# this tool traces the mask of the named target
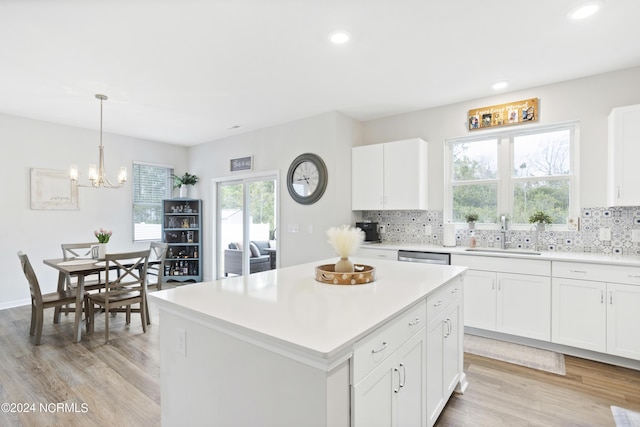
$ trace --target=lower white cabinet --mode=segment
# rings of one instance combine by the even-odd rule
[[[426,378],[425,374],[426,350],[424,329],[418,334],[414,336],[357,384],[353,388],[353,425],[362,427],[375,426],[385,427],[394,426],[404,426],[409,427],[425,425],[425,412],[424,405],[426,390]]]
[[[637,268],[629,267],[597,266],[580,263],[556,263],[554,267],[554,273],[552,292],[553,307],[552,342],[637,360],[640,360],[640,335],[637,330],[640,323],[640,272]],[[619,280],[627,283],[613,283],[606,280]]]
[[[497,258],[466,256],[454,257],[454,265],[465,265],[469,267],[465,282],[464,322],[466,326],[530,338],[549,341],[551,337],[551,281],[550,276],[551,264],[547,261],[511,259],[507,262],[496,263]],[[541,274],[515,274],[514,271],[535,272]]]
[[[467,386],[463,371],[463,325],[462,319],[463,281],[459,279],[445,286],[380,330],[373,333],[358,343],[354,350],[352,370],[353,384],[351,389],[352,397],[352,427],[384,426],[429,427],[433,426],[453,391],[460,385],[461,392]]]
[[[398,259],[398,252],[397,250],[372,247],[361,247],[358,252],[358,256],[362,257],[375,259],[396,260]]]
[[[433,426],[460,380],[463,351],[463,337],[461,321],[461,298],[457,297],[440,314],[427,325],[427,390],[426,394],[427,400],[427,426]]]

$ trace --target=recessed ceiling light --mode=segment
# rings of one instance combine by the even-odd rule
[[[601,8],[603,4],[603,0],[592,0],[580,4],[573,9],[571,11],[568,15],[570,19],[575,20],[580,20],[588,17],[594,14]]]
[[[491,86],[494,90],[498,90],[506,88],[509,84],[511,82],[504,80],[506,81],[499,81],[492,84]]]
[[[342,44],[346,43],[350,38],[350,34],[345,31],[339,30],[341,31],[336,31],[332,32],[329,36],[330,41],[335,44]]]

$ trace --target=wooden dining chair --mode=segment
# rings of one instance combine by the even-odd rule
[[[76,293],[75,289],[65,290],[42,294],[38,280],[27,255],[19,251],[17,254],[20,260],[23,272],[29,284],[31,297],[31,310],[32,308],[30,331],[31,336],[35,335],[35,345],[40,345],[42,336],[44,309],[54,307],[58,307],[76,304]],[[54,323],[58,322],[54,316]]]
[[[61,244],[64,260],[69,260],[79,258],[91,258],[91,248],[98,243],[66,243]],[[103,285],[104,280],[101,274],[99,272],[95,275],[85,277],[84,286],[85,290],[91,290],[100,289]],[[74,283],[68,275],[66,283],[68,289],[75,288],[75,281]]]
[[[130,324],[131,305],[138,304],[139,306],[135,311],[140,312],[143,331],[146,333],[146,275],[150,250],[106,254],[105,261],[105,283],[103,292],[88,294],[87,315],[88,328],[89,333],[93,333],[95,324],[95,305],[103,307],[105,314],[105,345],[109,339],[109,323],[110,313],[123,311],[127,311],[126,324]]]
[[[168,249],[168,243],[154,242],[150,242],[150,250],[149,265],[147,271],[147,288],[154,288],[161,291],[162,286],[164,271],[164,267]]]

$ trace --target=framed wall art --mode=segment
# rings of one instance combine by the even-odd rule
[[[468,128],[470,131],[474,130],[537,122],[539,114],[538,107],[538,99],[534,98],[510,103],[491,106],[469,110],[468,115]]]
[[[249,171],[253,169],[253,156],[246,156],[248,157],[235,158],[230,160],[230,172],[243,171]]]
[[[39,169],[31,168],[31,209],[38,210],[79,210],[78,197],[78,187],[70,179],[68,171],[61,170]]]

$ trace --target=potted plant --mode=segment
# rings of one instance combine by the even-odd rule
[[[475,223],[478,219],[479,217],[477,213],[473,212],[470,212],[466,214],[465,213],[464,217],[466,221],[469,225],[469,229],[474,229],[475,227]]]
[[[173,188],[179,188],[181,198],[186,196],[187,185],[195,185],[198,181],[199,178],[195,175],[190,174],[186,171],[183,176],[179,176],[172,174],[174,180],[174,184]]]
[[[536,229],[539,231],[545,231],[545,224],[551,224],[553,221],[551,216],[540,210],[533,212],[529,218],[529,222],[536,225]]]

